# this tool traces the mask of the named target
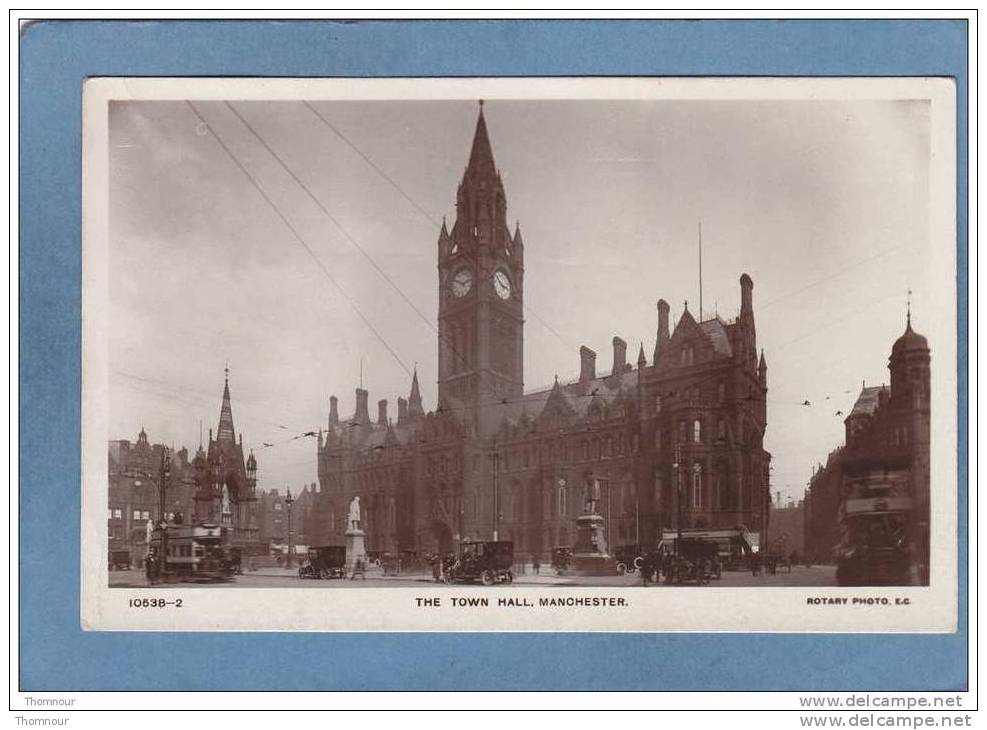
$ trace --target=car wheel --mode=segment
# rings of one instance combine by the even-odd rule
[[[622,563],[618,563],[616,567],[617,574],[621,576],[625,574],[626,572],[626,566]]]
[[[481,578],[483,585],[488,586],[493,585],[495,581],[493,574],[488,570],[484,570],[481,575]]]

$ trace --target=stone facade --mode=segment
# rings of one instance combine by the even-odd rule
[[[588,484],[597,485],[609,545],[656,542],[663,527],[686,526],[766,528],[770,509],[769,456],[762,445],[766,424],[767,367],[763,353],[758,358],[751,277],[740,276],[740,314],[730,322],[717,316],[697,322],[687,305],[673,330],[666,301],[659,300],[656,343],[649,359],[641,345],[636,362],[628,362],[626,341],[614,336],[610,372],[597,373],[595,351],[581,347],[579,380],[525,392],[523,386],[523,344],[524,248],[519,224],[511,234],[506,221],[506,197],[481,109],[467,167],[457,192],[457,218],[451,230],[443,222],[437,245],[439,301],[438,326],[438,404],[426,414],[415,371],[408,398],[398,398],[396,420],[389,415],[387,401],[379,401],[376,418],[370,418],[368,391],[357,388],[353,416],[340,418],[338,399],[330,396],[328,426],[319,436],[317,455],[320,496],[312,517],[319,542],[342,544],[349,501],[359,494],[368,550],[446,552],[460,539],[510,539],[519,557],[546,560],[552,547],[574,545],[576,518],[584,510]]]

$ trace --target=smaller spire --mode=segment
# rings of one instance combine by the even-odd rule
[[[639,353],[638,357],[637,362],[639,368],[643,368],[646,364],[646,357],[643,348],[643,342],[642,342],[639,349]]]
[[[910,288],[907,290],[906,311],[906,332],[911,330],[910,310],[912,290]]]
[[[417,374],[417,367],[415,367],[413,374],[413,378],[408,401],[408,411],[410,416],[421,415],[424,413]]]

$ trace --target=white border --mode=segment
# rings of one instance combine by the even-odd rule
[[[83,403],[82,624],[85,629],[151,630],[376,631],[637,631],[818,632],[951,632],[957,627],[956,525],[955,90],[951,81],[942,79],[636,79],[132,79],[89,79],[84,90],[83,143]],[[928,98],[932,101],[931,236],[929,268],[941,286],[935,293],[937,318],[925,332],[933,344],[932,521],[933,576],[929,588],[850,589],[846,588],[665,588],[648,591],[637,588],[429,588],[350,588],[343,590],[225,588],[185,590],[179,587],[155,590],[151,596],[181,595],[186,606],[180,611],[135,611],[126,607],[130,597],[150,595],[145,589],[108,588],[105,560],[107,351],[106,345],[107,153],[107,102],[112,99],[478,99],[867,99]],[[423,610],[414,607],[414,597],[469,595],[536,597],[562,594],[569,596],[626,596],[631,604],[628,609],[549,609]],[[874,596],[909,597],[909,609],[825,608],[806,606],[807,595]],[[226,610],[235,592],[237,611]],[[729,596],[729,611],[723,611],[724,596]]]

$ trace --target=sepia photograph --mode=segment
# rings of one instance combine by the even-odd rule
[[[83,232],[83,626],[90,629],[948,631],[957,625],[955,88],[942,79],[737,79],[393,79],[389,80],[93,79],[85,88]],[[182,611],[134,612],[134,600],[182,606]],[[237,606],[220,623],[205,606]]]

